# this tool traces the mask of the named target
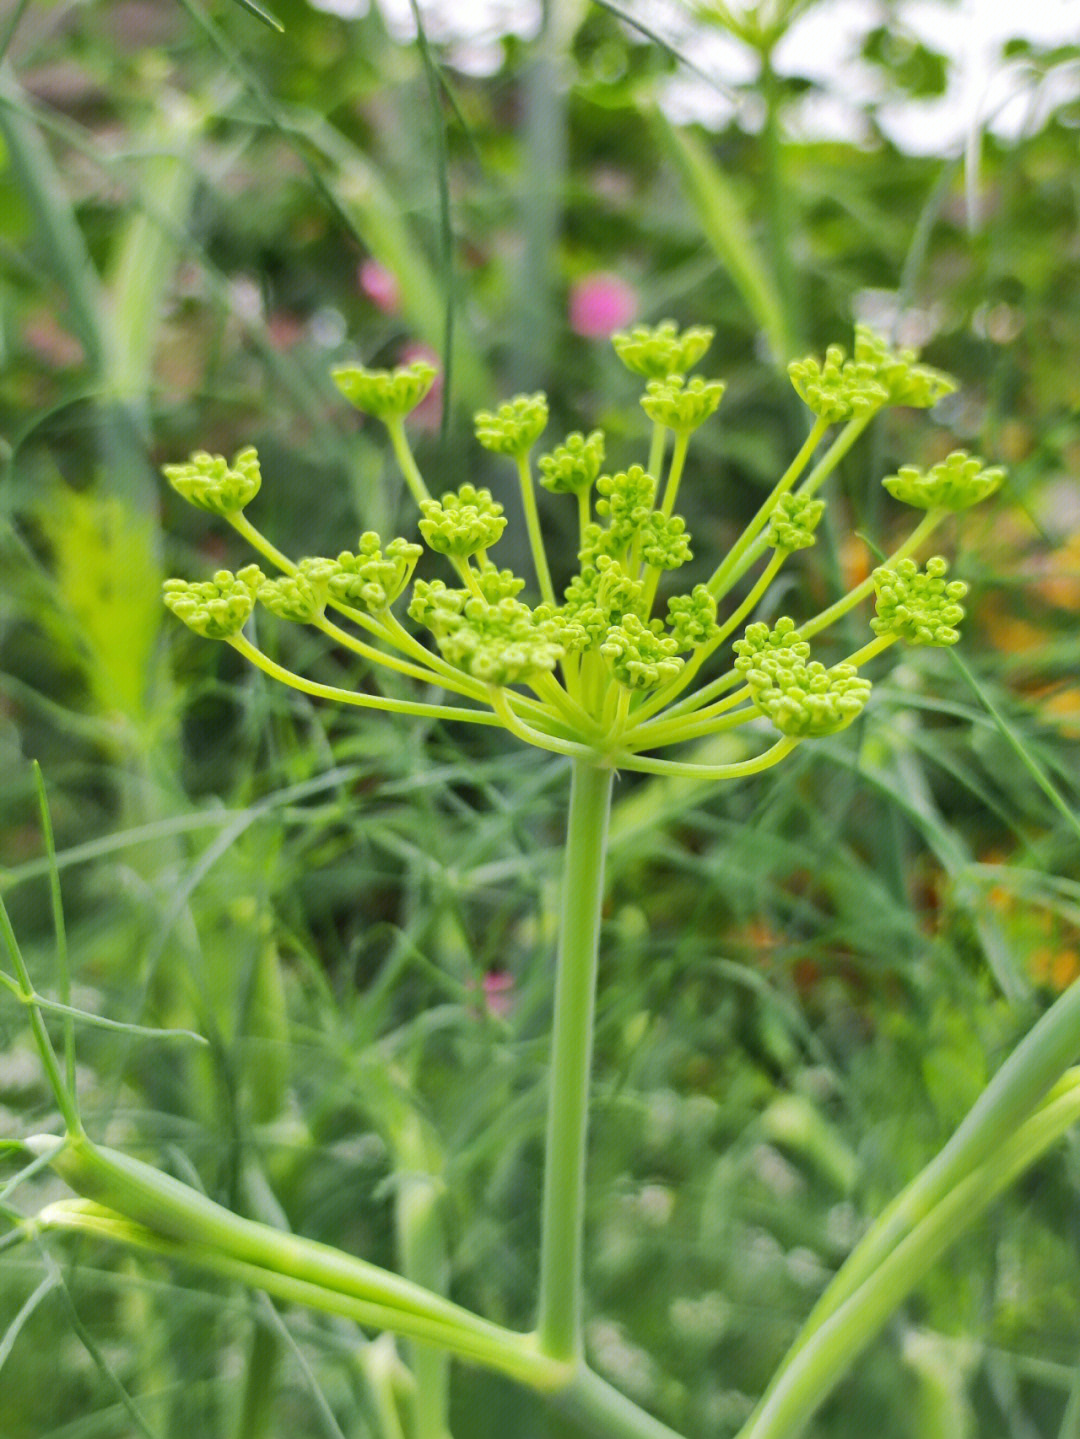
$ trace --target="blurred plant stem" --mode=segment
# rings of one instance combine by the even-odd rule
[[[567,144],[568,50],[586,7],[578,0],[544,0],[542,27],[523,78],[523,177],[526,184],[521,199],[525,236],[518,287],[518,341],[514,346],[512,386],[521,391],[533,390],[551,371],[555,350],[559,241],[567,176]]]
[[[409,1111],[395,1130],[392,1141],[399,1171],[395,1196],[395,1216],[398,1249],[404,1277],[437,1294],[446,1294],[450,1283],[445,1226],[442,1209],[442,1182],[435,1176],[431,1142],[415,1112]],[[410,1343],[410,1367],[414,1382],[412,1439],[449,1439],[449,1357],[444,1351],[415,1340]]]
[[[771,49],[761,52],[760,86],[765,109],[762,135],[768,244],[775,286],[784,318],[784,339],[788,348],[773,356],[782,365],[806,346],[802,299],[792,255],[792,242],[799,229],[798,221],[792,212],[794,199],[784,173],[784,146],[781,132],[782,82],[773,67]]]

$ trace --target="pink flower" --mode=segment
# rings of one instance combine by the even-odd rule
[[[400,287],[396,274],[372,258],[367,258],[360,264],[358,272],[358,282],[361,290],[378,309],[389,314],[397,312],[400,305]]]
[[[482,988],[487,1010],[493,1016],[503,1018],[509,1014],[513,1003],[514,978],[510,973],[502,971],[493,971],[483,975]]]
[[[572,283],[569,295],[568,316],[571,329],[585,338],[606,338],[629,322],[637,312],[638,298],[635,290],[617,275],[597,271]]]
[[[485,974],[478,984],[475,978],[468,978],[465,983],[467,990],[474,993],[479,991],[483,999],[483,1009],[472,1010],[474,1018],[480,1019],[484,1012],[495,1018],[505,1018],[510,1012],[513,1006],[515,982],[513,975],[508,972],[496,970]]]

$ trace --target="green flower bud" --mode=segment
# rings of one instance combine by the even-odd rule
[[[810,646],[800,636],[791,619],[785,617],[771,630],[764,624],[749,625],[744,638],[733,645],[738,657],[734,664],[750,689],[755,705],[783,734],[799,738],[837,733],[851,723],[863,709],[871,691],[871,683],[861,678],[853,665],[841,664],[827,670],[820,662],[809,660]]]
[[[581,494],[588,491],[597,478],[604,458],[604,433],[595,429],[587,438],[579,432],[569,435],[563,445],[557,447],[552,453],[541,456],[538,463],[541,474],[540,483],[553,493]]]
[[[956,511],[966,508],[986,498],[997,490],[1005,478],[1005,470],[999,467],[987,468],[982,460],[958,449],[927,471],[922,471],[914,466],[904,466],[894,475],[885,478],[882,482],[887,491],[899,501],[922,509],[941,508]]]
[[[543,625],[546,633],[561,646],[565,654],[580,654],[598,642],[606,632],[608,625],[600,616],[599,610],[588,612],[600,622],[592,629],[588,628],[571,605],[554,606],[544,603],[537,606],[533,612],[538,622]]]
[[[672,597],[668,602],[668,626],[677,643],[679,651],[690,651],[713,640],[721,631],[716,622],[717,602],[704,584],[698,584],[690,594]]]
[[[258,566],[253,564],[236,573],[224,569],[216,572],[210,581],[190,582],[175,578],[167,579],[163,586],[164,603],[179,619],[204,638],[224,640],[238,634],[251,615],[255,602],[256,593],[265,578]]]
[[[240,512],[260,490],[261,476],[257,453],[254,447],[248,446],[237,452],[230,467],[224,457],[201,451],[193,453],[188,462],[162,466],[162,471],[172,487],[186,500],[197,507],[220,516],[226,516]]]
[[[663,379],[653,379],[648,382],[646,393],[640,402],[647,416],[656,423],[663,425],[679,434],[689,434],[715,412],[726,389],[725,383],[718,380],[707,381],[699,377],[694,377],[687,381],[681,375],[673,375]]]
[[[525,580],[515,575],[508,569],[498,569],[492,564],[485,564],[476,574],[477,585],[488,603],[494,605],[507,598],[515,598],[525,586]]]
[[[419,523],[419,529],[429,547],[436,552],[460,559],[465,559],[490,547],[500,538],[506,525],[502,505],[494,501],[488,489],[478,489],[468,482],[457,492],[445,492],[441,500],[429,499],[421,501],[422,518]]]
[[[423,551],[421,546],[401,538],[392,539],[383,551],[379,535],[374,532],[365,532],[359,539],[357,553],[341,552],[333,563],[333,571],[328,577],[328,592],[334,600],[373,615],[385,611],[404,590]]]
[[[428,581],[418,580],[414,586],[407,612],[410,618],[427,628],[436,636],[459,616],[469,592],[463,589],[451,589],[441,580]]]
[[[333,370],[330,375],[338,389],[354,407],[385,422],[401,419],[417,407],[430,390],[437,372],[434,366],[423,360],[416,360],[409,365],[391,371],[365,368],[359,365],[346,365]]]
[[[871,626],[878,635],[894,634],[912,645],[945,646],[955,644],[959,638],[957,627],[966,612],[959,602],[969,589],[962,580],[947,581],[948,563],[943,557],[935,556],[927,561],[925,572],[921,572],[913,560],[906,558],[898,562],[895,568],[879,567],[871,573],[876,591],[876,618],[871,620]]]
[[[506,596],[491,604],[466,589],[449,589],[439,581],[428,583],[420,580],[415,587],[408,614],[431,631],[445,660],[482,682],[501,685],[516,683],[540,672],[551,672],[565,652],[551,618],[542,618],[514,598]],[[500,577],[508,573],[491,570],[486,573]]]
[[[685,521],[679,515],[665,516],[656,510],[649,514],[641,530],[641,554],[646,564],[665,571],[676,570],[691,559],[690,537],[685,530]]]
[[[631,371],[650,379],[664,379],[672,375],[684,374],[698,363],[710,346],[715,332],[711,327],[693,326],[679,334],[674,321],[666,320],[654,327],[636,326],[629,332],[617,332],[612,337],[612,343],[620,360]]]
[[[958,388],[956,381],[945,373],[917,362],[916,351],[905,348],[894,351],[882,337],[866,326],[858,324],[855,328],[854,357],[856,364],[868,366],[887,393],[887,404],[927,409]]]
[[[316,571],[314,575],[301,572],[272,579],[267,579],[258,587],[257,600],[279,618],[295,623],[309,623],[321,617],[327,600],[327,578],[325,574],[320,577]]]
[[[733,648],[738,656],[734,663],[735,670],[744,675],[761,667],[761,663],[771,656],[779,655],[784,662],[809,659],[811,645],[802,639],[791,617],[781,617],[773,628],[762,622],[751,623],[747,628],[742,639],[734,643]]]
[[[596,485],[597,493],[600,497],[596,505],[596,514],[609,518],[609,529],[603,544],[614,549],[624,548],[635,540],[652,513],[656,492],[656,481],[639,465],[634,465],[627,471],[599,478]]]
[[[584,561],[580,572],[572,579],[565,592],[566,602],[559,613],[560,620],[573,626],[575,635],[579,630],[585,634],[588,644],[600,644],[610,626],[619,623],[626,614],[640,614],[644,601],[644,584],[626,574],[621,565],[609,555],[599,554],[593,559]],[[569,639],[567,645],[573,647]]]
[[[539,392],[532,395],[521,395],[502,405],[495,412],[481,411],[475,415],[475,433],[480,444],[490,451],[518,458],[524,457],[544,430],[549,415],[545,394]]]
[[[631,689],[651,689],[676,677],[685,662],[677,656],[679,645],[675,638],[663,633],[658,621],[655,629],[633,613],[623,616],[621,623],[611,626],[599,648],[608,661],[617,680]]]
[[[875,410],[888,402],[889,392],[879,380],[873,366],[846,359],[842,346],[832,345],[827,349],[823,363],[811,356],[788,364],[788,373],[798,394],[813,412],[828,423],[839,423]]]
[[[767,543],[774,548],[788,552],[812,546],[815,542],[814,532],[824,513],[825,501],[804,496],[788,494],[781,497],[772,514],[767,535]]]

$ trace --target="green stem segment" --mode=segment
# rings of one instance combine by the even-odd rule
[[[545,549],[528,455],[520,455],[517,461],[522,499],[531,552],[543,602],[553,606],[557,603]]]
[[[424,501],[431,498],[430,494],[417,465],[406,435],[403,419],[399,417],[386,420],[385,424],[399,467],[411,493],[418,506]]]
[[[566,1362],[579,1362],[582,1351],[582,1249],[587,1122],[600,921],[613,774],[582,758],[573,764],[558,955],[542,1217],[538,1338],[542,1354]]]
[[[1027,1169],[1080,1118],[1080,1078],[1071,1071],[1027,1122],[995,1148],[994,1153],[955,1184],[849,1297],[796,1350],[737,1439],[799,1439],[819,1404],[849,1369],[859,1352],[871,1341],[935,1261],[1007,1185]]]
[[[977,1166],[996,1163],[993,1157],[1003,1135],[1015,1133],[1050,1089],[1080,1049],[1080,985],[1073,985],[1051,1006],[1002,1065],[947,1144],[927,1167],[886,1207],[850,1255],[816,1305],[784,1362],[785,1368],[821,1325],[859,1288],[905,1237]]]

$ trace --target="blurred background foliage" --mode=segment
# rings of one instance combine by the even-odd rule
[[[255,520],[287,553],[337,552],[362,529],[411,533],[412,516],[380,435],[345,411],[326,374],[343,357],[383,365],[431,351],[443,358],[441,400],[416,416],[415,445],[432,489],[474,480],[513,500],[509,473],[471,440],[470,412],[528,387],[548,391],[554,436],[602,423],[615,463],[640,458],[646,423],[605,335],[633,319],[710,323],[718,334],[704,371],[730,383],[720,417],[697,438],[682,493],[704,576],[806,433],[782,365],[871,321],[960,378],[962,390],[930,415],[890,414],[843,463],[824,540],[768,606],[806,614],[861,577],[905,530],[878,479],[962,445],[1010,467],[1006,491],[942,541],[973,590],[964,659],[1008,734],[945,654],[915,654],[880,675],[869,713],[853,731],[802,749],[773,775],[733,788],[623,778],[616,801],[599,1009],[588,1265],[590,1351],[599,1370],[690,1437],[733,1434],[825,1281],[869,1216],[934,1152],[1047,999],[1080,975],[1077,837],[1016,760],[1017,741],[1075,804],[1080,582],[1080,47],[1014,39],[997,58],[1030,104],[1018,133],[971,132],[965,152],[907,153],[890,135],[888,107],[941,94],[951,66],[886,0],[871,5],[860,60],[878,79],[849,138],[823,138],[810,123],[829,87],[778,56],[825,3],[711,4],[687,40],[658,7],[498,5],[464,38],[451,11],[424,10],[421,46],[408,12],[277,1],[281,35],[234,4],[11,4],[0,22],[0,775],[0,886],[43,989],[53,973],[45,871],[29,759],[41,760],[53,808],[79,1006],[125,1021],[198,1028],[211,1050],[81,1028],[79,1078],[89,1128],[247,1212],[396,1264],[395,1206],[411,1177],[429,1175],[454,1295],[497,1319],[530,1325],[564,769],[495,735],[321,709],[163,621],[160,578],[246,562],[234,538],[165,489],[157,467],[197,449],[258,445],[266,477]],[[139,1259],[67,1244],[5,1254],[0,1289],[4,1437],[409,1435],[409,1386],[395,1345]],[[1080,1152],[1073,1143],[1026,1181],[927,1283],[812,1425],[817,1439],[1080,1436],[1080,1313],[1075,1201]],[[459,1439],[571,1434],[509,1384],[461,1369],[452,1380],[452,1429]],[[0,1004],[0,1118],[13,1136],[56,1123],[19,1013]],[[721,32],[745,57],[744,80],[710,87],[727,116],[707,129],[685,122],[686,86],[700,36]],[[293,629],[260,637],[295,668],[332,683],[367,683],[350,660]],[[551,501],[544,515],[569,575],[572,515]],[[53,1192],[38,1180],[15,1195],[29,1212]]]

